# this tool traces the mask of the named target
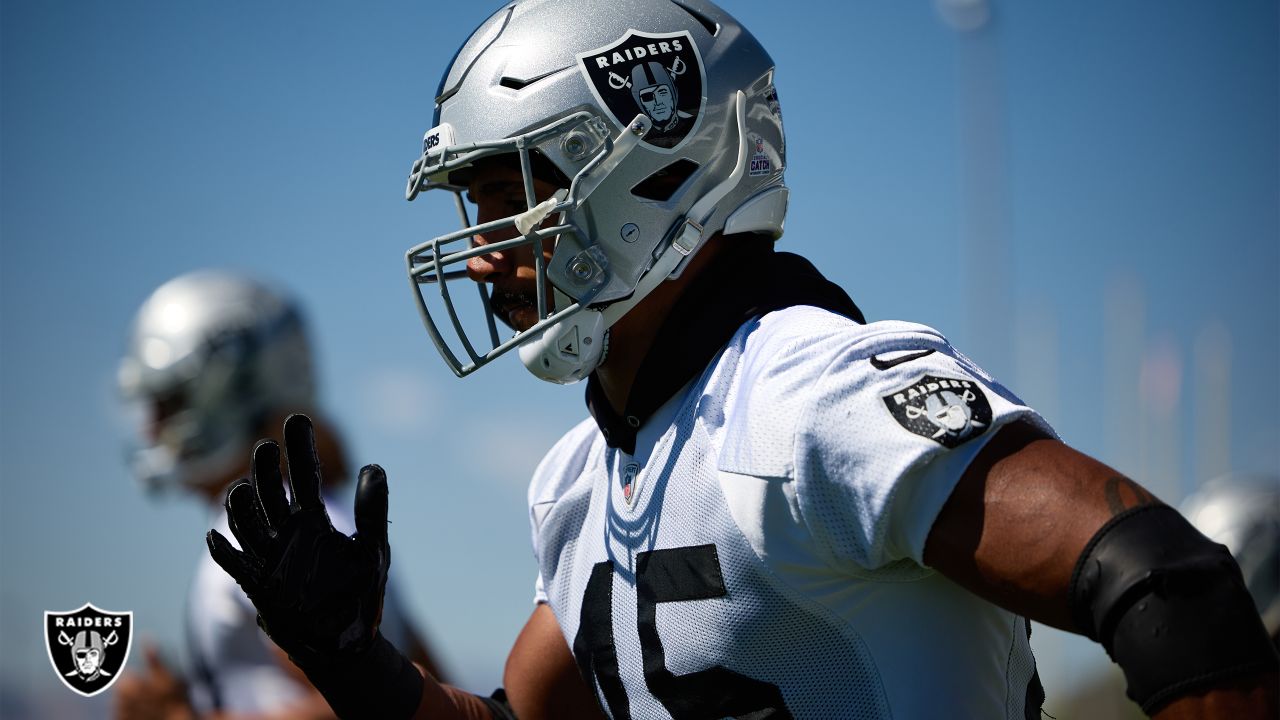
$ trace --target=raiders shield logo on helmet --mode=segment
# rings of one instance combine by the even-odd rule
[[[46,645],[51,663],[57,675],[68,688],[85,697],[97,695],[111,686],[118,677],[127,660],[131,646],[132,624],[132,612],[105,612],[87,603],[79,609],[67,612],[44,612]]]
[[[580,54],[577,58],[595,97],[621,129],[639,114],[645,114],[654,124],[642,142],[662,151],[674,151],[698,128],[705,105],[705,72],[699,52],[688,31],[665,34],[650,34],[631,29],[613,44]]]
[[[988,400],[977,381],[947,378],[926,375],[916,382],[882,398],[894,418],[906,429],[916,434],[936,441],[948,448],[953,448],[966,441],[983,433],[991,423],[992,411]]]

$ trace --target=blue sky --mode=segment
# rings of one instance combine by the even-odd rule
[[[192,563],[202,550],[206,510],[183,498],[152,502],[138,492],[121,461],[128,429],[114,394],[114,376],[132,313],[153,288],[178,273],[206,266],[238,268],[283,285],[302,300],[313,323],[327,407],[346,433],[355,463],[380,462],[390,474],[397,568],[417,618],[463,685],[486,692],[498,682],[503,657],[530,608],[533,574],[523,486],[545,447],[584,414],[580,389],[539,384],[511,358],[460,382],[443,366],[420,325],[403,272],[405,249],[455,225],[447,202],[403,202],[404,179],[431,119],[432,95],[452,52],[497,3],[297,3],[5,0],[0,14],[0,569],[0,714],[102,717],[108,703],[71,696],[52,678],[40,635],[42,612],[94,605],[134,612],[138,631],[181,659],[180,614]],[[725,2],[774,56],[788,140],[791,207],[782,248],[809,256],[873,317],[930,323],[1049,417],[1064,438],[1176,500],[1216,471],[1280,472],[1280,289],[1280,21],[1274,1],[994,3],[993,21],[980,33],[958,34],[928,1],[788,3]],[[1054,636],[1041,636],[1050,697],[1101,658]]]

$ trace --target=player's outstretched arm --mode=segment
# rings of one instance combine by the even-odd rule
[[[1234,562],[1226,548],[1207,540],[1174,511],[1132,480],[1026,424],[1016,423],[1001,430],[973,461],[936,520],[925,547],[925,563],[984,598],[1028,618],[1097,639],[1126,673],[1130,696],[1156,718],[1277,718],[1277,658]]]
[[[291,415],[285,422],[284,433],[292,501],[284,493],[278,445],[270,441],[260,442],[253,450],[250,480],[233,485],[225,501],[230,527],[240,544],[240,551],[214,529],[206,536],[212,558],[237,581],[258,610],[258,625],[288,654],[341,718],[410,718],[416,713],[437,718],[488,718],[492,716],[482,699],[441,685],[426,676],[377,632],[391,555],[387,535],[388,488],[384,471],[374,464],[360,471],[355,500],[356,533],[349,537],[333,528],[321,498],[321,476],[311,421],[304,415]]]

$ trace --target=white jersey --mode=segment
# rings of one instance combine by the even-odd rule
[[[193,706],[200,712],[260,713],[280,710],[302,699],[308,691],[282,667],[271,641],[256,624],[257,611],[238,585],[207,553],[203,553],[198,564],[188,600],[186,623],[187,642],[191,657],[190,689]],[[410,636],[405,617],[393,589],[394,581],[389,579],[380,632],[403,649]],[[345,509],[346,503],[326,496],[326,509],[335,528],[349,535],[354,532],[354,521]],[[229,529],[226,513],[219,504],[211,519],[213,526],[238,548],[238,542]]]
[[[719,717],[784,718],[1026,718],[1035,671],[1025,619],[987,603],[923,565],[924,544],[934,520],[969,463],[999,426],[1021,417],[1048,429],[1039,417],[928,327],[898,321],[863,325],[815,307],[797,306],[770,313],[743,325],[709,367],[641,426],[633,456],[608,445],[591,419],[572,430],[550,451],[535,473],[529,495],[534,547],[540,568],[536,600],[549,603],[584,675],[591,677],[602,705],[615,718]]]

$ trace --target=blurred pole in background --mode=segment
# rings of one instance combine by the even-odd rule
[[[1103,336],[1103,352],[1104,454],[1100,459],[1122,473],[1143,482],[1147,480],[1138,434],[1143,421],[1139,397],[1138,380],[1145,344],[1146,305],[1140,281],[1130,276],[1115,277],[1109,282],[1104,301]]]
[[[1013,320],[1012,274],[1013,270],[1008,202],[1004,82],[997,21],[987,0],[934,0],[942,21],[957,32],[958,48],[957,78],[960,131],[959,139],[964,262],[967,269],[967,338],[963,345],[980,366],[997,378],[1012,378],[1013,350],[1010,331]]]
[[[1182,467],[1183,448],[1181,421],[1182,410],[1183,362],[1174,337],[1170,335],[1160,335],[1146,342],[1138,380],[1141,413],[1139,428],[1142,472],[1135,477],[1142,485],[1170,504],[1177,504],[1183,496]]]
[[[1035,298],[1021,301],[1017,310],[1012,341],[1016,374],[1012,388],[1019,397],[1053,425],[1063,431],[1062,383],[1059,364],[1062,357],[1060,336],[1061,323],[1048,298]]]
[[[1231,472],[1231,372],[1232,343],[1229,331],[1222,322],[1214,320],[1202,327],[1194,339],[1193,360],[1193,430],[1195,439],[1194,474],[1186,491],[1190,493],[1212,478],[1223,476]]]

